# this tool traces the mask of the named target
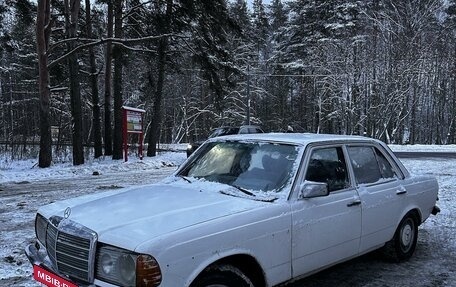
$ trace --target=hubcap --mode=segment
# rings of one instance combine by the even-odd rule
[[[412,246],[412,245],[414,238],[414,227],[413,223],[411,219],[408,219],[404,224],[401,230],[400,237],[401,244],[401,248],[403,252],[408,252]]]

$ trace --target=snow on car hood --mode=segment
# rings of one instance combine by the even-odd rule
[[[40,209],[38,212],[49,218],[54,215],[64,217],[65,208],[71,207],[71,213],[68,219],[83,225],[95,231],[98,235],[99,241],[128,249],[133,250],[140,244],[155,237],[167,234],[174,231],[194,225],[245,211],[268,204],[268,203],[230,196],[219,192],[224,188],[230,188],[226,185],[209,183],[205,184],[198,184],[175,182],[165,184],[155,184],[132,189],[122,192],[117,192],[95,196],[83,197],[54,203]]]

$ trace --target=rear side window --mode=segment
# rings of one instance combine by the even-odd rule
[[[348,151],[350,158],[351,164],[353,168],[357,184],[365,184],[374,183],[379,181],[383,179],[389,179],[397,177],[391,165],[385,157],[377,148],[369,146],[352,146],[348,147]]]
[[[379,165],[380,170],[382,174],[382,177],[386,179],[391,178],[396,178],[398,177],[395,172],[389,161],[386,158],[377,148],[373,148],[375,149],[377,158]]]

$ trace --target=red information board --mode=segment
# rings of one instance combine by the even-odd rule
[[[139,156],[142,161],[143,157],[143,118],[145,110],[124,106],[122,107],[123,117],[123,136],[124,156],[125,162],[128,161],[128,134],[138,134],[139,142]]]

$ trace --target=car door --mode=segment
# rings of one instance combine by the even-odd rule
[[[356,183],[356,187],[362,202],[362,232],[361,237],[360,252],[363,253],[381,246],[392,238],[403,210],[404,200],[403,200],[407,190],[402,184],[401,179],[402,175],[397,167],[387,153],[382,151],[380,147],[368,145],[353,145],[346,148],[348,152]]]
[[[340,146],[331,146],[327,147],[313,147],[305,160],[307,166],[300,181],[324,182],[328,184],[329,190],[329,196],[301,199],[297,199],[292,205],[292,264],[293,276],[299,276],[328,265],[356,255],[359,248],[361,229],[361,212],[360,201],[356,189],[351,185],[346,162],[344,149]]]

